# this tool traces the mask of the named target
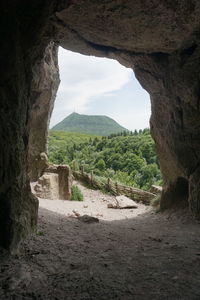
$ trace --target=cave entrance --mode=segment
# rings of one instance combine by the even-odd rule
[[[149,132],[150,101],[148,93],[141,87],[132,70],[121,65],[115,60],[86,56],[60,48],[58,57],[61,83],[58,92],[50,124],[49,141],[49,162],[60,165],[65,164],[70,165],[74,172],[79,171],[87,184],[94,186],[99,184],[105,191],[107,187],[119,190],[121,186],[128,186],[130,192],[133,187],[148,190],[152,184],[157,184],[161,177],[154,148],[154,144]],[[71,215],[76,208],[78,212],[83,208],[83,212],[90,214],[95,212],[98,216],[105,216],[106,212],[102,212],[106,199],[112,202],[113,198],[94,191],[90,191],[76,182],[72,189],[73,193],[76,186],[81,192],[85,200],[82,205],[74,201],[68,205]],[[133,213],[123,211],[114,217],[132,217]],[[53,208],[52,203],[41,200],[41,206]],[[65,204],[58,201],[53,204],[60,206],[58,211],[64,209]],[[93,198],[99,198],[100,202],[94,207]],[[107,127],[101,123],[106,121]],[[76,191],[75,198],[79,196]]]

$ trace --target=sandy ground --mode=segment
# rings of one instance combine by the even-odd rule
[[[61,209],[55,202],[54,212],[42,207],[46,201],[41,201],[39,216],[38,234],[30,236],[22,245],[20,256],[9,256],[6,251],[0,250],[0,299],[34,299],[105,300],[117,299],[122,300],[145,299],[200,300],[200,224],[185,216],[183,217],[184,211],[172,215],[166,214],[155,214],[151,210],[140,207],[137,214],[136,210],[126,212],[131,215],[122,217],[121,213],[125,212],[115,210],[113,213],[119,213],[118,219],[114,220],[110,209],[108,215],[103,211],[99,223],[86,224],[71,216],[67,216],[73,209],[71,203]],[[95,202],[95,207],[104,206],[104,194],[100,201],[96,192],[91,192],[91,198],[86,201],[89,208],[84,208],[82,203],[76,203],[76,209],[95,216],[99,213],[100,209],[90,211],[89,204],[91,200],[91,208]],[[61,200],[60,207],[65,204]]]
[[[124,219],[132,218],[144,213],[150,208],[142,204],[138,203],[138,209],[113,209],[107,208],[107,203],[115,203],[115,197],[107,194],[103,194],[102,191],[89,189],[85,187],[77,182],[74,182],[80,189],[84,196],[84,201],[71,201],[39,199],[40,207],[47,209],[60,214],[63,214],[68,217],[73,216],[77,213],[81,215],[87,214],[87,215],[99,218],[101,220],[105,220],[110,221]]]

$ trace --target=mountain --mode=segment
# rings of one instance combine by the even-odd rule
[[[76,132],[88,134],[92,134],[102,136],[107,136],[111,134],[117,133],[125,131],[129,131],[128,130],[120,125],[114,120],[111,118],[106,116],[94,115],[85,115],[76,113],[72,113],[63,120],[54,126],[51,130],[58,131]]]

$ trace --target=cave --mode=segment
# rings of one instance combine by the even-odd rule
[[[187,206],[196,218],[200,218],[200,122],[199,114],[200,92],[200,80],[199,76],[200,60],[199,34],[200,24],[199,19],[200,5],[197,0],[186,1],[182,0],[123,1],[71,0],[36,1],[29,3],[23,0],[19,0],[11,2],[1,3],[1,30],[2,44],[0,52],[1,80],[0,92],[1,98],[1,113],[0,130],[1,134],[0,203],[0,245],[11,251],[16,251],[21,240],[37,226],[38,201],[31,193],[29,181],[38,177],[44,168],[40,154],[46,151],[46,144],[49,121],[59,82],[57,51],[59,45],[66,49],[89,55],[112,58],[117,60],[122,64],[133,69],[139,82],[150,93],[152,114],[150,121],[151,133],[156,143],[156,148],[164,180],[164,186],[161,202],[161,208],[169,208],[177,202],[187,202]]]

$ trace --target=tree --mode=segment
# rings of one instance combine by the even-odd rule
[[[101,171],[105,170],[106,166],[105,161],[102,159],[100,159],[96,164],[96,168],[100,170]]]
[[[113,134],[108,137],[97,137],[89,135],[85,135],[76,133],[58,132],[50,132],[49,145],[49,158],[51,162],[58,164],[66,164],[75,165],[71,161],[76,161],[78,165],[84,164],[85,171],[90,172],[92,169],[96,175],[109,177],[129,185],[136,186],[147,190],[152,184],[160,183],[161,178],[160,171],[155,151],[155,144],[151,137],[148,129],[138,131],[136,129],[133,135],[129,132]]]

